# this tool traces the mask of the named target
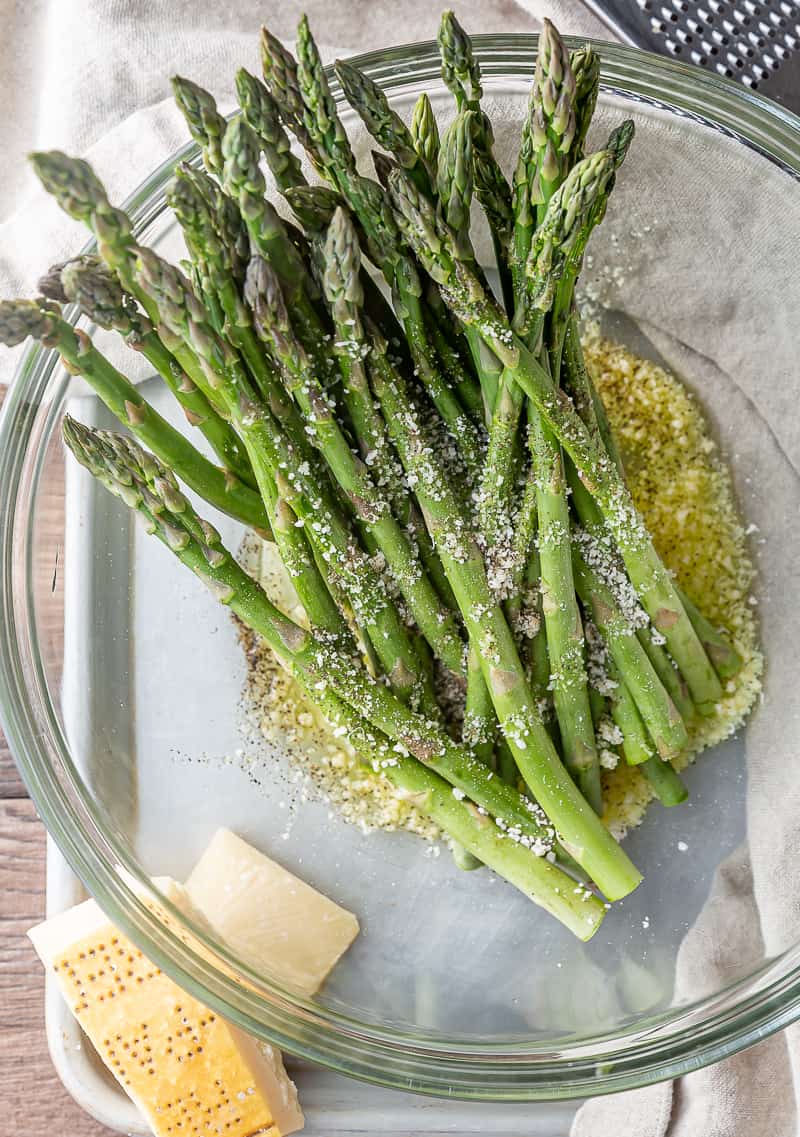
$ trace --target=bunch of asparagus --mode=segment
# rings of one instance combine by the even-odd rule
[[[90,226],[98,251],[50,270],[37,300],[0,303],[0,340],[13,345],[31,336],[58,350],[69,369],[83,376],[130,434],[92,431],[67,418],[63,437],[78,461],[145,519],[147,528],[263,639],[333,726],[345,731],[364,762],[395,784],[450,835],[464,865],[488,864],[584,939],[596,931],[608,905],[637,887],[641,875],[603,825],[599,752],[616,738],[625,761],[638,765],[665,806],[687,796],[671,762],[685,746],[691,716],[713,713],[724,680],[740,666],[736,650],[675,587],[632,503],[617,445],[582,355],[574,293],[589,235],[602,218],[634,130],[623,122],[599,151],[584,153],[599,84],[599,60],[591,47],[569,52],[551,23],[544,24],[514,178],[509,182],[494,156],[492,126],[483,108],[480,65],[467,35],[449,11],[440,23],[441,70],[456,110],[441,138],[429,96],[421,95],[408,126],[371,79],[346,62],[335,65],[339,85],[377,143],[374,179],[360,173],[307,21],[298,26],[297,60],[265,29],[262,33],[263,80],[243,70],[235,77],[241,110],[226,122],[209,93],[181,77],[172,86],[204,163],[179,166],[167,196],[185,236],[187,260],[178,268],[142,244],[87,163],[56,152],[33,154],[35,173],[69,214]],[[275,543],[308,619],[303,628],[276,609],[193,508],[179,484]],[[144,355],[205,439],[211,460],[164,420],[59,307],[67,301]],[[477,261],[470,224],[473,196],[489,224],[496,265]],[[268,197],[261,157],[296,221],[286,221]],[[321,181],[308,183],[287,132],[303,147]],[[463,696],[463,727],[447,719],[454,683]]]

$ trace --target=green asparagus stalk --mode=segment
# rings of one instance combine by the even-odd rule
[[[511,260],[517,306],[524,291],[523,279],[536,225],[543,220],[549,198],[565,177],[569,168],[568,158],[576,130],[574,102],[576,89],[568,52],[552,23],[545,19],[540,37],[534,78],[530,94],[528,113],[523,128],[519,157],[514,177],[514,240]]]
[[[612,719],[622,737],[621,749],[628,765],[637,766],[652,787],[657,797],[666,808],[682,803],[688,796],[688,791],[670,762],[657,755],[635,702],[613,660],[608,654],[596,628],[590,623],[591,638],[603,655],[597,663],[601,672],[593,678],[593,682],[598,682],[598,687],[592,687],[593,703],[593,713],[597,716],[605,713],[607,696]]]
[[[430,100],[426,92],[422,92],[414,106],[410,127],[410,132],[414,149],[427,171],[431,184],[435,179],[438,162],[439,145],[440,143],[438,125]]]
[[[603,559],[591,537],[584,533],[573,546],[575,584],[582,602],[592,615],[617,669],[621,675],[662,758],[672,758],[686,746],[688,738],[684,721],[661,681],[636,633],[636,627],[632,619],[622,608],[595,565]]]
[[[497,719],[489,690],[484,679],[480,656],[480,650],[477,644],[470,643],[467,662],[467,681],[466,700],[463,727],[463,740],[477,757],[488,764],[490,763],[498,741],[497,732]]]
[[[31,337],[58,351],[67,366],[72,372],[82,375],[117,419],[169,466],[185,484],[216,508],[264,534],[269,533],[269,523],[259,495],[228,472],[213,465],[147,403],[136,388],[95,348],[88,336],[62,319],[58,307],[48,301],[2,301],[0,305],[0,341],[11,347]]]
[[[303,105],[302,132],[296,136],[313,156],[317,165],[340,191],[363,228],[370,258],[383,272],[396,297],[396,309],[402,321],[415,366],[424,385],[457,444],[471,479],[476,480],[481,464],[481,438],[454,392],[442,375],[437,356],[428,339],[422,304],[423,290],[415,264],[403,245],[385,192],[378,184],[359,175],[307,21],[303,18],[298,28],[298,64],[270,37],[263,37],[265,76],[269,86],[273,76],[281,78],[281,96],[276,98],[282,108]]]
[[[541,577],[540,592],[550,670],[550,683],[565,763],[587,800],[599,814],[602,808],[599,766],[590,705],[585,659],[583,627],[576,597],[571,554],[569,510],[561,449],[544,430],[535,429],[533,464],[537,483],[538,551]]]
[[[202,262],[207,280],[204,297],[213,296],[224,316],[224,331],[228,339],[239,349],[257,389],[266,401],[282,401],[282,421],[296,447],[302,448],[305,440],[304,427],[298,416],[290,414],[290,408],[281,394],[280,381],[271,366],[253,326],[251,313],[245,303],[234,275],[232,262],[224,244],[219,240],[208,198],[203,191],[207,179],[182,166],[177,168],[175,178],[167,192],[167,197],[180,223],[189,246],[196,258]]]
[[[526,677],[503,611],[490,590],[484,563],[467,515],[439,463],[424,426],[414,411],[404,380],[394,368],[379,341],[370,352],[370,377],[397,451],[410,478],[463,615],[471,641],[479,650],[483,672],[497,716],[521,773],[561,835],[568,852],[589,872],[606,894],[622,895],[635,886],[638,875],[608,834],[564,770],[530,697]]]
[[[617,675],[617,686],[611,700],[613,720],[623,733],[622,751],[628,764],[637,766],[649,783],[661,804],[668,808],[681,804],[688,798],[688,790],[670,762],[653,753],[651,744],[635,703],[623,681]]]
[[[585,157],[585,146],[589,128],[595,109],[599,91],[600,75],[600,59],[596,51],[588,44],[570,54],[570,63],[575,85],[575,94],[573,103],[575,119],[575,130],[568,156],[569,168]]]
[[[363,329],[361,323],[361,307],[365,300],[363,287],[364,271],[359,269],[358,243],[352,231],[352,220],[343,209],[337,209],[330,221],[323,253],[324,266],[323,289],[331,311],[335,329],[334,349],[339,360],[342,379],[342,396],[348,411],[362,457],[382,491],[388,495],[394,514],[406,527],[418,547],[421,560],[441,599],[450,610],[456,609],[456,601],[405,478],[402,467],[388,437],[386,426],[370,387],[363,350]]]
[[[321,374],[325,374],[329,365],[329,359],[318,347],[326,332],[312,301],[316,288],[302,257],[290,240],[284,223],[266,196],[266,184],[259,166],[259,140],[241,115],[229,123],[222,142],[224,163],[223,177],[227,190],[236,198],[249,233],[254,251],[271,263],[278,274],[288,300],[291,304],[306,349],[310,351]]]
[[[622,735],[622,752],[627,764],[633,766],[647,765],[648,761],[659,762],[663,761],[656,753],[634,699],[621,676],[613,661],[609,659],[607,666],[610,681],[613,686],[610,702],[612,718]]]
[[[584,661],[583,634],[572,574],[569,507],[561,448],[551,431],[533,414],[530,426],[532,462],[536,477],[536,502],[540,531],[538,554],[542,579],[543,610],[555,708],[567,765],[595,808],[600,809],[600,778]],[[594,206],[612,172],[612,160],[601,152],[574,169],[557,194],[553,195],[529,253],[524,279],[518,278],[518,305],[514,323],[526,326],[526,338],[535,353],[540,350],[545,314],[554,299],[558,280],[575,244],[583,241],[592,221]],[[512,488],[518,424],[524,400],[522,388],[506,373],[498,391],[481,494],[481,520],[489,545],[502,550],[504,535],[512,530]],[[531,508],[523,501],[523,529]],[[540,647],[538,665],[542,666]]]
[[[687,800],[689,793],[683,781],[668,761],[664,761],[657,757],[653,757],[638,767],[647,779],[661,804],[668,808],[676,806]]]
[[[219,175],[222,169],[221,141],[226,127],[226,121],[217,108],[216,102],[211,94],[192,81],[176,75],[172,80],[173,93],[177,104],[185,119],[191,135],[201,148],[204,160],[209,170],[213,173]]]
[[[625,476],[622,458],[601,399],[586,367],[581,346],[577,318],[573,316],[569,321],[565,337],[564,356],[568,387],[576,409],[588,431],[593,435],[596,445],[604,450],[623,480]],[[685,593],[676,587],[681,602],[720,679],[724,681],[736,675],[742,667],[742,657],[721,630],[715,628]],[[680,691],[670,689],[670,693],[687,721],[694,711],[694,705],[685,690],[685,682],[679,677]],[[596,526],[598,519],[595,511],[590,509],[582,523]],[[661,655],[662,680],[665,684],[666,668],[672,666],[663,652],[656,652]]]
[[[359,114],[373,138],[394,157],[415,183],[421,192],[431,194],[432,190],[431,179],[425,164],[419,156],[414,144],[414,139],[408,127],[391,107],[385,94],[377,84],[352,64],[337,59],[334,68],[345,95],[351,105]]]
[[[87,224],[97,240],[99,254],[126,290],[139,302],[164,344],[192,383],[201,390],[216,411],[226,420],[230,420],[230,413],[214,388],[208,384],[207,369],[198,354],[184,338],[177,336],[165,326],[158,305],[139,284],[135,271],[138,249],[130,219],[124,212],[111,205],[103,185],[85,161],[70,157],[58,151],[34,153],[31,158],[34,169],[45,189],[54,196],[69,215]]]
[[[306,449],[299,451],[275,417],[285,413],[285,404],[272,398],[269,405],[259,402],[233,349],[214,332],[183,274],[148,249],[141,248],[137,255],[136,274],[140,287],[158,306],[165,324],[198,353],[207,369],[207,386],[222,399],[248,451],[262,494],[267,501],[278,472],[289,470],[293,479],[287,482],[287,501],[309,527],[314,543],[329,568],[333,580],[340,585],[352,605],[359,627],[365,628],[394,689],[408,699],[422,697],[427,706],[434,704],[433,693],[421,668],[420,657],[410,633],[386,593],[385,586],[360,547],[330,492],[329,483],[320,480],[308,461]]]
[[[555,27],[549,20],[545,20],[540,37],[535,74],[531,90],[529,120],[536,170],[531,182],[532,201],[536,204],[539,218],[543,218],[547,203],[553,192],[564,179],[568,168],[568,157],[576,131],[575,106],[576,85],[568,52]]]
[[[255,489],[255,482],[249,462],[240,442],[230,425],[219,416],[202,393],[182,370],[154,330],[149,320],[139,309],[133,297],[126,293],[100,259],[92,256],[82,256],[54,267],[42,291],[54,299],[77,304],[85,315],[100,327],[118,332],[132,349],[139,351],[156,370],[182,407],[189,423],[201,431],[225,468],[245,485]]]
[[[245,120],[257,136],[264,156],[278,188],[283,194],[289,189],[308,185],[302,172],[300,161],[292,151],[290,141],[281,123],[279,111],[274,99],[262,81],[242,67],[236,74],[236,88],[240,106]]]
[[[339,313],[349,327],[347,338],[350,361],[356,360],[362,387],[368,389],[368,379],[363,371],[364,342],[359,310],[360,294],[358,288],[360,258],[356,233],[346,214],[340,210],[333,217],[326,246],[327,284],[328,296],[345,309]],[[494,736],[496,719],[480,666],[467,668],[467,699],[469,720],[474,726],[470,733],[470,741],[476,744],[482,753],[484,736]],[[437,582],[439,595],[455,601],[450,583],[445,574],[443,582],[439,577],[440,561],[433,548],[428,551],[426,547],[427,530],[423,520],[418,530],[423,540],[421,548],[425,562],[433,568],[432,579]],[[458,675],[464,672],[463,649],[459,639],[462,654],[460,668],[454,668],[418,619],[420,626],[434,650]],[[366,406],[354,408],[359,420],[370,414],[372,391],[361,402]],[[440,635],[445,627],[451,628],[452,615],[447,613],[446,623],[439,614],[434,633]],[[375,425],[371,422],[366,426],[372,435],[376,434]],[[381,427],[385,431],[385,423],[381,420]],[[482,714],[484,721],[478,722]]]
[[[126,438],[86,429],[67,417],[64,426],[65,440],[77,459],[111,491],[143,516],[148,527],[215,595],[268,642],[286,668],[337,725],[345,725],[355,744],[368,748],[370,763],[401,787],[408,787],[420,808],[428,808],[451,834],[578,933],[587,938],[602,919],[603,907],[590,892],[574,889],[572,881],[543,855],[552,848],[552,830],[539,820],[535,807],[491,775],[484,766],[448,738],[444,731],[414,714],[318,638],[277,611],[256,582],[249,578],[225,549],[212,526],[198,518],[166,469]]]
[[[408,409],[408,397],[401,379],[380,349],[371,353],[373,388],[384,409],[384,416],[408,475],[414,479],[417,496],[459,604],[471,641],[477,645],[485,678],[499,721],[521,774],[563,838],[566,849],[610,897],[623,895],[636,886],[638,875],[619,847],[615,845],[564,769],[530,697],[526,676],[502,608],[491,593],[480,550],[456,495],[449,491],[446,474],[440,469],[421,422]]]
[[[629,575],[655,627],[665,635],[668,648],[687,681],[691,695],[701,713],[711,712],[721,696],[720,682],[685,611],[671,579],[656,552],[624,482],[615,467],[597,445],[570,402],[558,394],[548,373],[514,333],[507,319],[466,264],[456,259],[453,238],[441,223],[433,228],[422,212],[418,195],[414,195],[398,170],[392,173],[392,190],[405,233],[427,271],[437,280],[444,296],[462,322],[479,329],[491,349],[500,358],[512,379],[524,390],[572,460],[583,483],[595,499],[622,554]]]
[[[709,621],[682,589],[677,589],[678,593],[697,634],[704,646],[720,679],[726,681],[738,674],[743,664],[742,657],[723,632]]]
[[[604,191],[613,169],[613,159],[604,152],[598,152],[574,168],[549,203],[544,220],[528,253],[524,273],[517,278],[517,307],[514,323],[535,356],[540,350],[545,315],[554,300],[558,282],[576,244],[584,244],[591,226],[596,202]],[[518,424],[524,400],[524,392],[507,371],[499,390],[491,429],[488,456],[481,490],[482,524],[488,540],[507,523],[511,512],[510,496],[513,486],[513,466]],[[549,466],[556,463],[555,444],[538,423],[538,415],[532,418],[534,436],[539,437],[539,450]]]
[[[610,134],[605,151],[612,165],[605,172],[604,185],[596,196],[589,224],[580,235],[571,251],[555,291],[549,323],[548,347],[551,373],[558,378],[560,374],[565,334],[570,319],[574,319],[574,305],[573,300],[575,285],[582,266],[584,251],[592,229],[602,221],[616,177],[616,171],[625,159],[634,135],[634,124],[632,120],[626,120]]]
[[[662,637],[648,626],[637,628],[636,635],[663,687],[676,707],[684,723],[689,724],[695,716],[695,707],[683,678],[662,646]]]
[[[359,522],[372,537],[386,559],[388,567],[418,626],[439,659],[456,674],[464,674],[463,645],[453,616],[441,602],[404,531],[392,514],[388,502],[375,485],[365,464],[353,453],[336,420],[335,409],[318,380],[303,347],[293,330],[291,321],[276,275],[263,260],[254,257],[248,272],[247,297],[259,334],[281,366],[287,387],[296,400],[313,433],[315,443],[324,455],[335,478],[344,491]]]
[[[297,70],[297,63],[291,54],[276,37],[271,34],[267,28],[261,27],[261,55],[263,76],[267,86],[278,108],[282,119],[308,153],[318,171],[322,172],[304,123],[306,110],[300,93]]]
[[[436,186],[439,210],[456,236],[461,257],[470,261],[477,272],[481,272],[475,257],[470,232],[470,210],[474,186],[473,136],[472,121],[475,116],[472,110],[464,110],[458,114],[442,135],[437,167]],[[486,350],[480,337],[474,330],[467,330],[466,338],[473,364],[479,379],[480,390],[474,389],[470,383],[454,378],[453,383],[464,406],[476,417],[483,411],[489,419],[496,397],[499,368],[496,358]],[[440,357],[446,358],[440,349]]]
[[[474,112],[469,121],[472,134],[473,166],[475,194],[484,211],[491,231],[504,300],[509,311],[513,310],[513,292],[510,270],[510,254],[514,220],[511,188],[496,159],[493,149],[494,138],[490,120],[480,106],[483,93],[480,66],[474,54],[470,38],[450,10],[442,15],[438,36],[444,81],[455,97],[458,109]]]

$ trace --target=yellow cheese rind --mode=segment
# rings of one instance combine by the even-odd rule
[[[190,900],[230,949],[254,970],[307,995],[314,994],[360,930],[354,915],[252,847],[229,830],[223,828],[217,831],[185,885]]]
[[[45,964],[52,968],[67,1003],[107,1067],[143,1113],[157,1137],[282,1137],[303,1127],[303,1117],[277,1051],[265,1051],[181,989],[108,922],[93,900],[32,930],[29,936]],[[86,933],[76,938],[75,931],[84,928]]]

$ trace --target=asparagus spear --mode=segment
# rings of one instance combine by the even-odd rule
[[[621,456],[602,402],[586,367],[581,346],[577,318],[570,318],[565,337],[564,355],[569,390],[578,413],[586,426],[614,464],[620,476],[624,479],[624,469]],[[720,679],[725,680],[737,675],[744,661],[723,632],[713,626],[682,589],[676,588],[682,604]],[[690,717],[694,708],[690,701],[682,707],[679,698],[684,697],[682,689],[677,698],[674,691],[670,691],[685,718]],[[588,520],[596,524],[596,518],[590,513]],[[664,668],[664,656],[661,652],[661,667]],[[681,680],[681,689],[686,686]],[[666,659],[666,666],[672,665]]]
[[[561,448],[553,434],[534,412],[530,425],[532,462],[536,477],[536,507],[539,519],[539,557],[542,580],[542,598],[554,701],[566,762],[594,807],[600,809],[599,770],[583,655],[583,631],[572,577],[569,506]],[[591,225],[594,207],[612,170],[612,160],[602,152],[577,166],[551,201],[527,258],[532,267],[518,283],[519,301],[514,323],[526,323],[527,342],[539,351],[545,312],[550,307],[559,277],[574,245],[584,239],[584,234]],[[490,434],[490,442],[481,494],[481,518],[487,540],[502,552],[507,533],[512,533],[511,496],[517,429],[524,398],[522,389],[507,371],[501,382]],[[523,527],[531,510],[523,501]],[[529,314],[523,321],[520,313],[527,307]],[[506,584],[513,597],[513,579]]]
[[[425,428],[415,411],[402,376],[395,370],[380,341],[373,340],[369,361],[373,390],[379,400],[396,449],[409,476],[460,607],[471,639],[480,650],[482,668],[498,717],[520,771],[562,837],[565,847],[608,895],[623,895],[635,886],[639,876],[619,847],[612,841],[563,768],[530,698],[526,677],[504,614],[490,591],[484,564],[469,518],[443,470]],[[353,250],[351,265],[356,263],[357,252]]]
[[[539,821],[535,807],[499,781],[436,726],[415,715],[319,639],[282,615],[223,547],[217,533],[196,515],[167,470],[128,439],[86,429],[67,417],[64,426],[65,440],[77,459],[113,492],[142,515],[151,531],[254,631],[263,636],[289,671],[335,723],[346,725],[354,743],[366,749],[370,762],[399,785],[408,787],[454,836],[582,936],[589,936],[603,916],[603,907],[592,894],[574,888],[572,881],[543,855],[552,847],[552,830]],[[445,788],[444,776],[460,793]],[[505,828],[500,830],[491,818],[495,817]]]
[[[353,453],[336,420],[334,407],[318,380],[302,345],[294,333],[290,317],[275,274],[263,259],[254,258],[248,271],[247,298],[254,315],[258,332],[281,366],[286,384],[312,430],[315,443],[324,455],[334,476],[344,491],[361,525],[375,540],[418,626],[437,656],[455,673],[464,674],[463,645],[454,618],[441,602],[404,531],[392,515],[388,502],[375,485],[365,464]]]
[[[245,452],[234,431],[217,413],[202,393],[182,370],[160,339],[149,320],[139,309],[133,297],[126,293],[99,258],[91,256],[81,256],[52,268],[47,278],[40,282],[43,293],[54,299],[77,304],[87,317],[102,328],[118,332],[130,347],[140,352],[156,370],[182,407],[189,423],[201,431],[225,468],[246,485],[255,488],[254,476]]]
[[[352,220],[342,209],[337,209],[330,222],[323,251],[324,270],[323,289],[331,311],[336,333],[334,348],[339,360],[342,377],[342,393],[362,456],[384,493],[388,494],[394,514],[409,530],[418,547],[423,564],[440,597],[448,608],[456,609],[456,601],[405,478],[401,464],[389,441],[386,426],[371,390],[363,352],[363,329],[361,325],[361,307],[365,299],[363,288],[364,271],[359,269],[357,256],[358,244],[351,234]]]
[[[582,602],[592,612],[595,624],[602,635],[615,666],[622,676],[661,757],[668,758],[675,756],[687,745],[688,737],[681,715],[662,683],[636,633],[636,627],[631,616],[623,609],[595,566],[602,558],[590,536],[584,532],[573,546],[575,584]]]
[[[649,783],[661,804],[668,808],[681,804],[688,798],[688,790],[670,762],[655,754],[635,702],[624,682],[611,663],[610,673],[616,685],[611,698],[612,718],[623,734],[622,750],[628,764],[637,766]]]
[[[476,259],[470,235],[470,210],[474,186],[472,129],[473,111],[465,110],[458,114],[442,135],[437,168],[436,187],[439,209],[457,238],[461,257],[470,261],[485,281]],[[498,362],[492,354],[486,351],[480,336],[473,329],[467,329],[466,337],[473,363],[480,381],[480,391],[474,390],[466,383],[455,383],[462,402],[475,416],[483,403],[487,418],[491,418],[491,409],[495,403],[500,370]]]
[[[514,242],[511,262],[514,279],[515,302],[518,306],[524,290],[523,278],[537,221],[542,222],[549,198],[566,175],[568,157],[575,133],[575,80],[566,48],[552,23],[545,19],[540,37],[535,72],[529,100],[528,114],[524,122],[519,155],[514,177]]]
[[[426,92],[421,92],[413,110],[410,128],[413,147],[426,169],[432,184],[435,177],[438,161],[439,145],[440,141],[437,121],[429,98]]]
[[[251,313],[244,302],[233,272],[233,266],[227,250],[218,238],[208,197],[204,192],[210,179],[181,165],[176,171],[175,179],[166,194],[183,230],[189,247],[205,267],[206,283],[204,298],[213,297],[223,314],[225,335],[239,349],[258,390],[265,400],[282,404],[281,416],[284,427],[296,446],[302,449],[305,444],[305,433],[303,424],[282,395],[279,379],[271,366],[253,326]]]
[[[57,305],[47,301],[0,301],[0,342],[12,347],[31,337],[58,351],[70,371],[82,375],[114,415],[176,472],[183,482],[215,507],[262,533],[269,533],[269,523],[259,495],[229,473],[213,465],[147,403],[136,388],[95,348],[88,336],[62,319]]]
[[[206,367],[198,354],[184,338],[176,335],[165,327],[158,305],[137,281],[135,270],[138,247],[134,238],[132,223],[125,213],[111,205],[103,185],[85,161],[70,157],[58,151],[34,153],[31,158],[34,169],[45,189],[52,194],[69,215],[87,224],[97,240],[99,254],[124,287],[141,305],[165,346],[169,350],[192,383],[202,391],[215,410],[225,419],[230,419],[230,413],[214,388],[208,384]]]
[[[415,366],[423,383],[456,442],[471,477],[476,478],[480,467],[482,446],[479,434],[441,372],[438,359],[428,339],[421,299],[423,292],[416,266],[403,245],[383,188],[359,174],[326,79],[321,61],[305,17],[298,27],[298,64],[270,35],[263,38],[265,77],[268,83],[280,81],[280,97],[276,97],[282,112],[288,107],[287,115],[293,130],[297,120],[296,107],[303,106],[301,133],[295,134],[313,156],[317,165],[340,191],[364,229],[369,257],[382,271],[397,297],[396,308],[401,317]]]
[[[462,734],[463,740],[477,757],[488,764],[492,759],[498,739],[497,732],[497,719],[491,697],[483,675],[479,646],[472,640],[468,649],[466,701]]]
[[[226,120],[218,111],[216,102],[211,94],[191,80],[175,75],[171,82],[176,102],[184,117],[192,137],[200,145],[206,165],[212,173],[219,175],[222,169],[222,158],[221,143],[226,127]]]
[[[702,642],[721,680],[730,679],[740,671],[743,664],[743,658],[726,637],[697,607],[684,591],[678,588],[678,593],[698,636]]]
[[[568,163],[570,167],[583,159],[588,131],[595,109],[599,91],[600,73],[600,59],[596,51],[588,44],[570,54],[570,64],[575,84],[574,108],[575,130],[569,152]]]
[[[438,282],[446,300],[464,323],[479,328],[488,345],[502,361],[511,378],[521,386],[574,463],[582,481],[596,501],[622,555],[631,580],[655,626],[666,638],[668,648],[683,674],[699,711],[711,712],[721,696],[721,685],[635,507],[622,477],[591,436],[571,403],[557,392],[548,373],[514,333],[507,319],[466,264],[457,260],[452,236],[441,222],[432,224],[419,198],[398,170],[392,172],[392,192],[406,235],[425,267]]]
[[[290,141],[281,123],[279,111],[274,99],[262,81],[242,67],[236,74],[236,89],[242,113],[247,123],[257,136],[269,168],[280,191],[307,185],[306,179],[302,172],[300,162],[292,151]]]
[[[512,191],[493,152],[493,132],[490,120],[480,106],[483,93],[480,65],[474,55],[471,39],[450,10],[442,15],[438,36],[442,65],[442,77],[454,96],[459,110],[467,109],[473,112],[469,121],[472,134],[475,194],[483,209],[491,231],[504,300],[510,312],[513,305],[513,290],[510,275],[509,263],[513,224]]]
[[[260,168],[258,138],[242,117],[238,116],[229,123],[222,142],[224,162],[223,175],[226,188],[236,198],[249,233],[254,251],[271,262],[280,279],[299,325],[304,344],[311,353],[321,374],[325,374],[329,365],[328,357],[318,347],[326,332],[312,300],[317,290],[302,257],[289,238],[285,225],[272,204],[266,198],[266,184]]]
[[[334,69],[348,101],[361,117],[370,133],[383,148],[392,154],[415,183],[421,192],[431,194],[432,190],[431,179],[425,164],[418,155],[411,132],[401,118],[391,107],[383,90],[366,75],[353,65],[345,61],[337,60]]]

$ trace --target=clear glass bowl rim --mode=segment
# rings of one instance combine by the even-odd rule
[[[34,504],[47,444],[60,417],[66,379],[58,383],[56,354],[36,345],[24,353],[0,416],[0,721],[37,810],[69,863],[113,920],[160,966],[188,991],[238,1025],[296,1055],[365,1081],[418,1092],[466,1099],[526,1101],[565,1099],[632,1088],[679,1075],[721,1059],[800,1019],[800,943],[746,977],[706,999],[612,1034],[553,1043],[435,1038],[362,1023],[269,985],[214,943],[162,899],[116,839],[104,830],[75,768],[49,695],[37,635],[32,584]],[[738,143],[757,149],[794,179],[800,179],[800,118],[753,92],[696,68],[622,46],[597,41],[601,55],[603,89],[711,124]],[[391,95],[417,92],[439,82],[438,53],[434,42],[395,47],[353,59]],[[538,37],[512,34],[473,37],[486,78],[522,80],[531,74]],[[163,191],[176,161],[196,157],[197,147],[190,143],[155,171],[124,204],[141,230],[163,211]],[[172,932],[144,903],[149,895],[169,910]],[[181,927],[202,944],[202,953],[188,948],[176,934]],[[44,422],[36,419],[46,392],[49,401]],[[329,72],[336,97],[342,99],[334,76]]]

